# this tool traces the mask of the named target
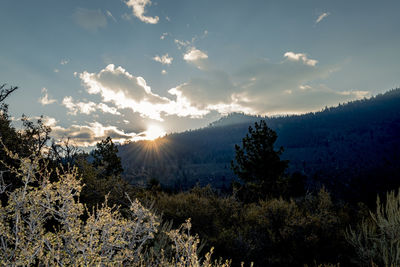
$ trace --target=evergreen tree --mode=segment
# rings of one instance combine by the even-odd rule
[[[235,159],[231,164],[233,171],[244,184],[242,185],[237,183],[233,186],[237,191],[239,198],[245,201],[256,201],[267,196],[273,196],[279,193],[281,179],[289,162],[279,159],[284,149],[281,147],[275,151],[274,144],[277,138],[277,134],[267,126],[265,121],[261,120],[259,123],[255,123],[254,128],[249,126],[249,132],[242,141],[242,147],[235,145],[236,154]]]
[[[116,145],[112,141],[111,137],[107,137],[106,139],[96,144],[96,149],[91,153],[94,159],[93,164],[94,167],[104,167],[104,176],[116,175],[120,175],[123,171],[120,157],[116,154],[118,153],[118,149]]]

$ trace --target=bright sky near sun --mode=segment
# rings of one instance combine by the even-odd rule
[[[80,145],[91,146],[108,135],[121,142],[128,140],[151,139],[167,133],[202,127],[230,112],[270,115],[307,112],[376,94],[400,86],[400,1],[352,0],[323,0],[281,1],[259,0],[240,1],[232,0],[67,0],[0,0],[0,82],[21,87],[8,99],[11,115],[17,120],[23,114],[33,117],[44,115],[48,125],[52,126],[54,138],[71,137]]]

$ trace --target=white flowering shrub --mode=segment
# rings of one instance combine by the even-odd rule
[[[198,236],[190,236],[190,220],[178,230],[172,230],[166,233],[170,240],[175,257],[169,259],[164,256],[164,250],[156,254],[149,245],[159,228],[159,219],[136,200],[131,202],[128,216],[122,216],[117,206],[109,207],[106,202],[96,209],[89,210],[78,200],[83,186],[78,178],[77,170],[55,170],[56,181],[50,181],[51,174],[47,169],[44,161],[38,158],[21,158],[6,149],[7,155],[20,162],[20,167],[16,169],[11,167],[8,171],[13,172],[17,179],[21,180],[23,185],[16,189],[9,191],[0,174],[0,196],[2,202],[0,206],[0,266],[26,266],[35,265],[58,266],[102,266],[106,265],[129,266],[229,266],[231,262],[211,261],[212,251],[206,254],[204,261],[200,261],[197,254],[197,249],[199,242]]]

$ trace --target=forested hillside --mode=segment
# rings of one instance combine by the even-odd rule
[[[130,182],[136,184],[146,184],[149,179],[156,178],[165,186],[181,189],[189,188],[198,182],[202,185],[210,184],[218,189],[229,186],[234,176],[229,164],[234,156],[234,145],[239,144],[252,123],[261,119],[266,120],[268,126],[276,131],[278,135],[277,145],[284,148],[283,158],[289,160],[289,172],[299,172],[307,177],[309,186],[322,183],[332,188],[341,187],[341,193],[358,199],[360,194],[369,195],[372,191],[384,189],[398,183],[396,179],[399,175],[400,157],[400,89],[395,89],[368,99],[356,101],[325,109],[319,112],[300,115],[266,118],[241,114],[231,114],[205,128],[170,135],[152,142],[146,141],[127,144],[118,148],[125,171],[125,178]],[[362,190],[352,191],[352,184],[365,187]],[[374,184],[371,188],[367,184]]]

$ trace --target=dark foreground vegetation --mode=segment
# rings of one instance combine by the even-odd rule
[[[1,105],[0,128],[1,132],[0,161],[0,260],[2,265],[96,265],[210,266],[229,266],[230,262],[210,260],[210,250],[214,258],[232,259],[232,266],[240,266],[241,262],[258,266],[337,266],[400,266],[400,195],[393,191],[387,194],[387,190],[397,190],[399,185],[391,174],[382,168],[380,174],[377,169],[361,183],[375,183],[379,178],[394,181],[374,190],[382,196],[375,204],[367,203],[357,194],[350,199],[340,187],[335,187],[324,178],[312,183],[306,172],[290,172],[290,162],[283,158],[284,152],[277,142],[279,134],[267,126],[264,120],[251,125],[234,148],[234,154],[229,165],[236,179],[223,190],[210,186],[195,186],[186,190],[162,186],[157,178],[146,172],[137,174],[139,179],[146,181],[143,187],[135,186],[122,178],[123,168],[117,153],[119,148],[108,138],[99,143],[89,155],[71,145],[69,138],[58,144],[50,140],[51,129],[40,120],[33,122],[24,117],[24,130],[18,131],[12,127],[4,101],[14,88],[1,86]],[[393,141],[381,139],[382,147]],[[388,168],[395,168],[392,163],[389,159]],[[397,138],[400,132],[390,132]],[[200,240],[194,236],[190,232],[199,234]],[[397,130],[395,122],[390,129]],[[375,193],[368,198],[377,199]],[[109,208],[116,205],[120,208]]]

